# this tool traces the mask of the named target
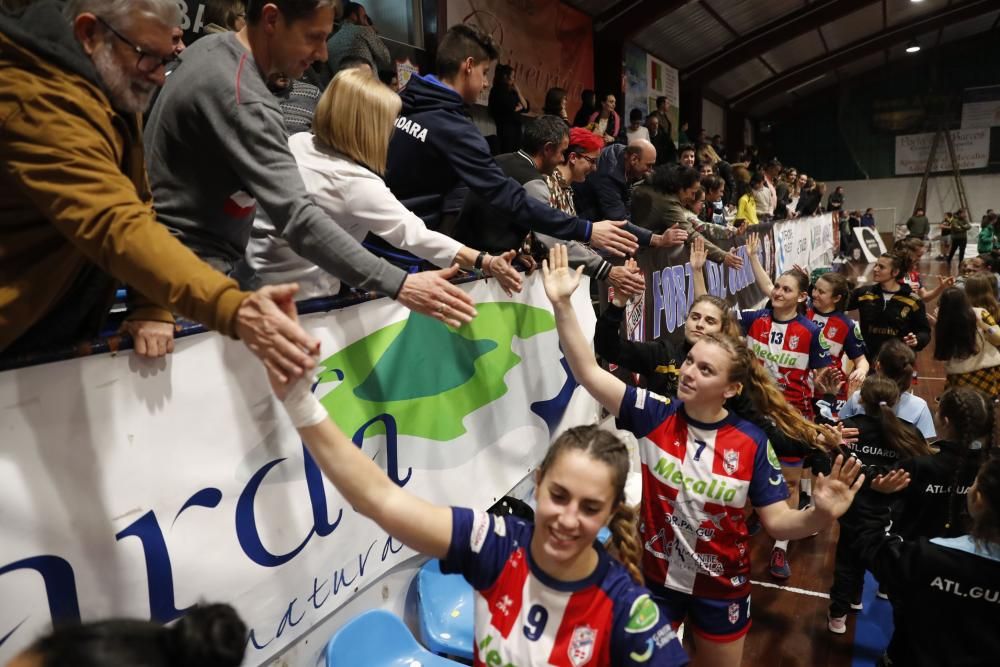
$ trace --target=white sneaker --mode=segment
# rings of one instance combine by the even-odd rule
[[[864,606],[862,602],[857,602],[859,603],[852,603],[850,606],[851,610],[854,611],[858,612],[863,611],[864,607]]]
[[[845,634],[847,630],[846,623],[846,616],[832,617],[828,615],[828,628],[832,633],[839,634]]]
[[[888,600],[889,600],[889,598],[888,594],[884,592],[880,589],[878,589],[876,593],[876,595],[879,599]]]

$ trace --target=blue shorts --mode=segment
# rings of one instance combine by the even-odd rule
[[[697,597],[690,594],[655,586],[651,588],[653,598],[672,623],[675,630],[686,620],[687,626],[697,635],[711,641],[723,643],[734,641],[743,637],[750,630],[750,594],[740,598],[730,599],[713,599]]]

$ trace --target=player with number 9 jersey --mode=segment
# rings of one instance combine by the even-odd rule
[[[500,517],[463,508],[453,508],[451,547],[441,565],[443,573],[461,573],[476,590],[475,605],[474,665],[581,667],[585,665],[601,666],[648,667],[685,665],[688,661],[669,621],[644,588],[633,582],[625,568],[596,543],[599,564],[583,581],[556,580],[538,567],[529,548],[536,526],[510,516]]]

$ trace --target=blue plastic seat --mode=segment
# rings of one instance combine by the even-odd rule
[[[431,559],[417,573],[417,590],[419,598],[419,629],[421,642],[435,653],[452,656],[471,661],[473,657],[474,625],[474,589],[460,574],[442,574],[438,559]]]
[[[419,645],[401,619],[385,610],[371,610],[356,617],[343,626],[329,641],[326,648],[326,667],[454,667],[459,664],[431,653]]]

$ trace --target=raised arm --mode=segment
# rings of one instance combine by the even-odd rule
[[[692,276],[692,280],[695,298],[699,297],[708,293],[704,275],[704,268],[707,261],[707,252],[705,238],[699,235],[692,240],[690,248],[689,261],[691,266]]]
[[[557,329],[564,354],[575,378],[588,392],[612,414],[617,418],[626,387],[623,382],[600,367],[578,322],[570,299],[579,284],[583,268],[579,267],[575,272],[569,269],[566,247],[559,243],[550,250],[548,259],[543,262],[544,287],[547,295],[553,306]]]
[[[759,261],[757,254],[760,244],[760,236],[757,234],[748,234],[746,243],[748,256],[752,267],[757,285],[764,293],[769,294],[773,289],[773,284],[767,272]]]
[[[452,531],[452,513],[450,508],[433,504],[404,490],[391,481],[382,469],[367,456],[331,421],[325,409],[311,392],[308,378],[303,378],[290,385],[283,384],[269,371],[269,377],[276,396],[280,399],[309,451],[324,474],[356,511],[371,519],[388,533],[413,549],[435,558],[445,558],[451,543]]]

